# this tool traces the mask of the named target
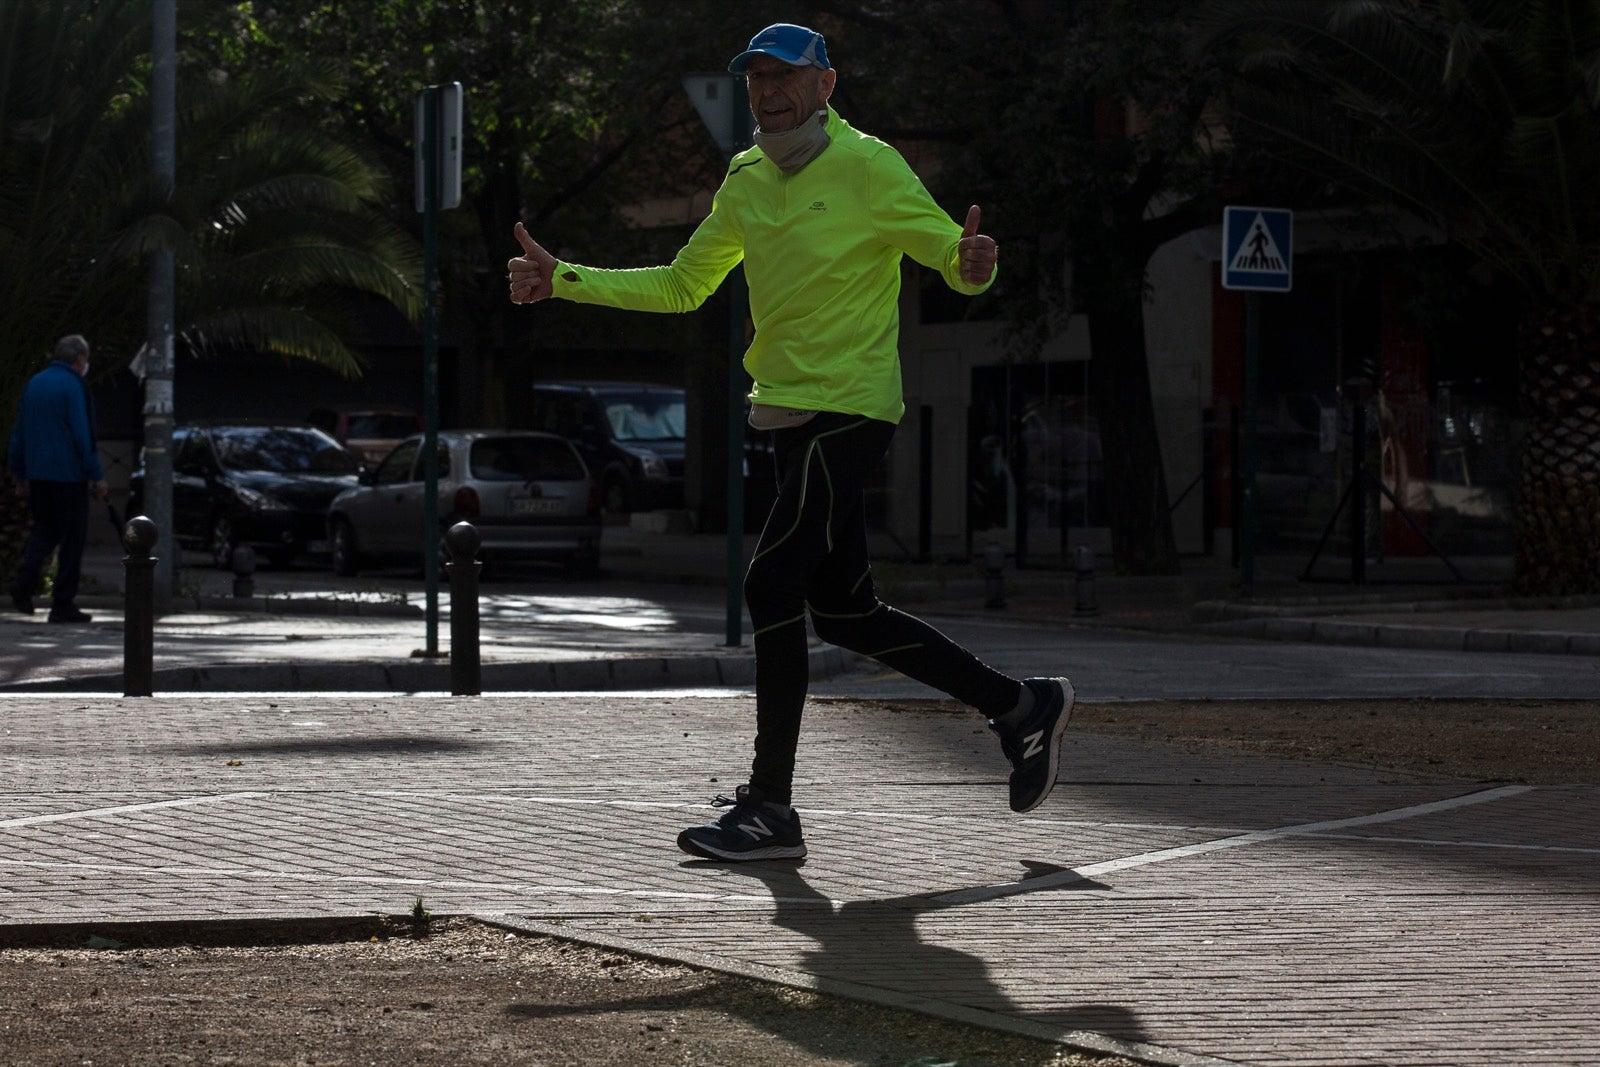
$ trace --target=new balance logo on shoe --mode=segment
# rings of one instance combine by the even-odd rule
[[[1029,759],[1043,752],[1042,740],[1046,733],[1042,730],[1026,735],[1023,739],[1025,746],[1022,758]]]
[[[991,719],[990,727],[999,734],[1002,751],[1011,762],[1013,768],[1008,783],[1012,810],[1020,813],[1035,809],[1052,791],[1059,771],[1061,738],[1069,720],[1075,697],[1071,682],[1064,678],[1032,678],[1022,681],[1033,697],[1032,708],[1013,726],[1005,726]]]
[[[792,809],[782,810],[765,805],[759,792],[749,785],[740,785],[732,798],[720,795],[711,802],[713,807],[732,809],[710,823],[684,830],[678,837],[678,845],[685,853],[704,858],[734,861],[801,858],[806,855],[799,814]]]
[[[771,837],[775,833],[758,817],[751,822],[738,824],[738,829],[748,835],[754,840],[759,840],[763,837]]]

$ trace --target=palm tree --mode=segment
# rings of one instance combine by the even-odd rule
[[[8,297],[0,307],[0,410],[8,415],[55,336],[81,331],[94,343],[101,372],[121,367],[138,350],[146,328],[146,256],[156,248],[170,248],[177,262],[176,343],[187,352],[270,351],[355,374],[362,360],[347,344],[339,313],[354,293],[386,299],[414,321],[420,311],[420,257],[415,242],[380,212],[390,194],[383,170],[295,114],[307,106],[328,106],[338,97],[339,82],[326,70],[288,64],[271,73],[231,79],[213,71],[182,69],[179,87],[177,190],[169,201],[149,176],[150,122],[145,96],[150,30],[148,6],[131,0],[14,0],[0,6],[0,288]],[[15,541],[26,528],[9,485],[0,494],[0,568],[8,571],[18,556]]]
[[[1241,77],[1232,102],[1232,126],[1239,135],[1260,140],[1285,163],[1334,179],[1363,196],[1426,218],[1520,293],[1518,371],[1526,427],[1517,489],[1515,584],[1525,594],[1600,593],[1600,201],[1591,190],[1600,162],[1600,0],[1212,0],[1205,13],[1211,40]]]

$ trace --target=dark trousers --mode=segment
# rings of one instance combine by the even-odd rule
[[[992,717],[1010,710],[1019,698],[1019,683],[992,669],[927,623],[882,603],[875,594],[867,553],[864,496],[866,477],[885,454],[895,429],[892,424],[859,416],[823,413],[800,426],[773,431],[779,493],[756,547],[743,587],[755,636],[757,728],[751,781],[770,801],[789,804],[800,725],[809,676],[806,618],[820,639],[870,657],[918,681],[942,691]]]
[[[38,586],[40,577],[52,551],[58,550],[57,565],[52,601],[55,608],[72,608],[80,584],[81,564],[86,541],[88,518],[88,492],[86,483],[32,480],[29,484],[29,499],[32,518],[32,527],[15,579],[18,589],[31,594]]]

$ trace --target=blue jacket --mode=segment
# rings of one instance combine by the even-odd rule
[[[105,479],[90,425],[89,404],[85,384],[67,363],[52,362],[30,380],[21,399],[17,420],[9,441],[8,467],[17,478],[30,481],[93,482]]]

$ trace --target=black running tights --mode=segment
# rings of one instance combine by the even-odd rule
[[[1019,682],[989,667],[927,623],[882,603],[875,594],[867,553],[864,501],[865,477],[884,456],[896,428],[890,423],[852,415],[821,413],[803,425],[774,431],[778,493],[745,578],[744,591],[755,636],[757,727],[751,783],[772,802],[789,804],[799,732],[808,679],[807,614],[819,639],[870,657],[918,681],[942,691],[992,717],[1012,709],[1019,696]]]

